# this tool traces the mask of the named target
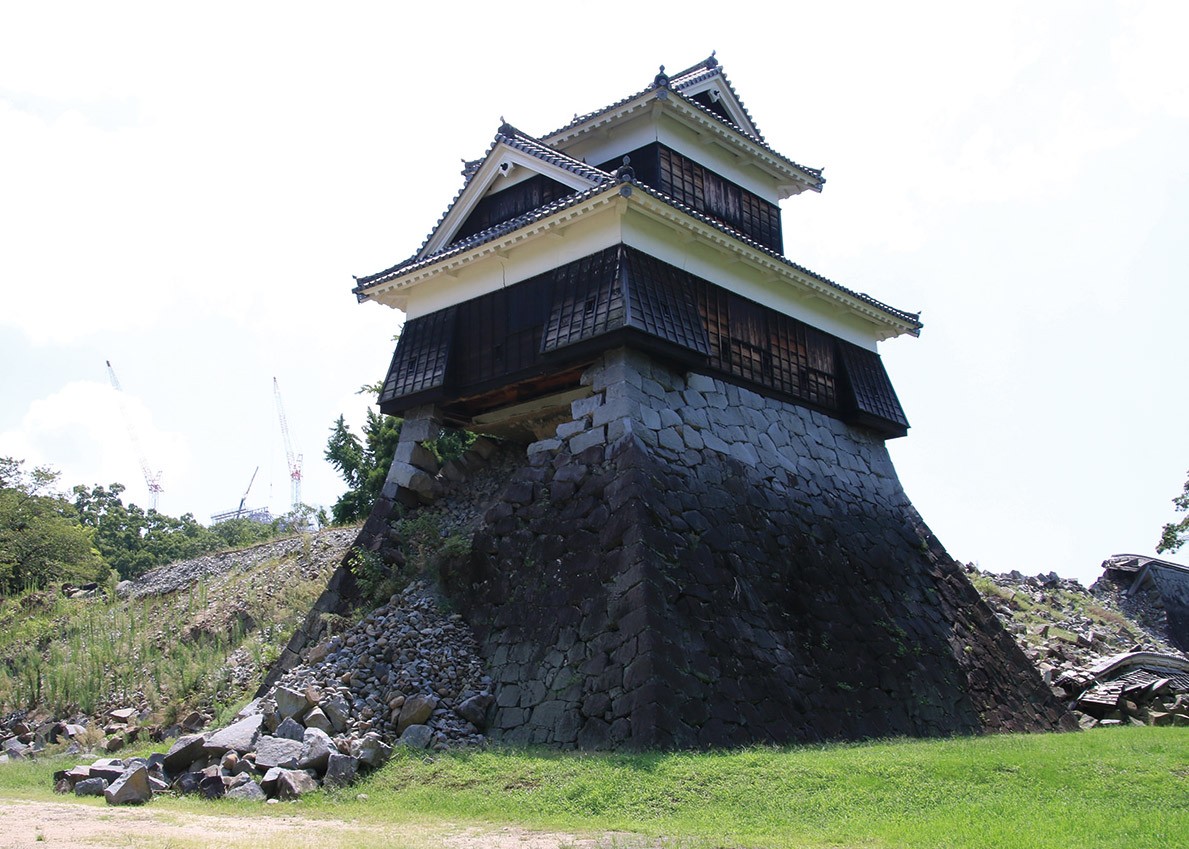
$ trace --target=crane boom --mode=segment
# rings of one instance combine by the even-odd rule
[[[246,501],[259,469],[257,465],[252,475],[247,488],[243,496],[234,517],[239,518],[243,513]]]
[[[157,510],[159,494],[164,490],[161,483],[162,471],[152,472],[141,446],[138,435],[126,405],[126,398],[110,360],[106,360],[106,364],[110,381],[113,387],[117,392],[120,406],[131,441],[143,474],[150,497],[150,509]]]
[[[301,487],[303,454],[295,453],[292,446],[278,381],[274,376],[273,380],[275,400],[286,453],[286,459],[291,480],[291,487],[292,504],[295,509],[301,504]]]

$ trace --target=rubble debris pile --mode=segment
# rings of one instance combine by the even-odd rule
[[[182,735],[166,753],[124,761],[105,758],[55,775],[59,792],[105,794],[111,804],[142,803],[159,792],[199,793],[210,798],[291,799],[322,786],[346,786],[361,772],[381,766],[397,745],[418,749],[481,745],[493,697],[470,630],[457,614],[444,614],[426,582],[416,582],[348,630],[309,650],[307,662],[289,671],[268,695],[249,704],[231,725],[213,732]]]
[[[1128,724],[1189,725],[1189,658],[1178,649],[1177,632],[1165,615],[1161,597],[1151,592],[1128,592],[1132,575],[1125,569],[1122,582],[1113,565],[1120,555],[1103,563],[1106,573],[1090,589],[1054,573],[1026,576],[1017,571],[1000,574],[980,571],[972,564],[965,567],[997,616],[1058,697],[1066,702],[1082,728]]]

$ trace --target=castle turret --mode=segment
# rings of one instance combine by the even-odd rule
[[[490,733],[504,740],[581,747],[699,746],[1057,727],[1063,713],[1029,663],[913,509],[895,474],[884,441],[905,435],[909,425],[876,349],[880,341],[921,331],[920,318],[811,272],[784,255],[779,202],[824,186],[821,170],[800,165],[771,148],[713,56],[674,75],[661,70],[644,89],[538,137],[502,123],[484,157],[464,164],[465,184],[415,255],[356,282],[356,296],[404,310],[407,318],[383,385],[380,409],[406,419],[385,494],[368,524],[377,539],[393,501],[418,510],[454,484],[420,445],[444,424],[507,438],[517,460],[470,534],[469,553],[445,574],[447,588],[477,633],[497,686]]]
[[[669,78],[663,71],[641,92],[536,139],[505,122],[482,159],[466,164],[464,186],[414,257],[357,281],[356,295],[406,311],[407,320],[380,395],[381,410],[398,415],[425,404],[436,405],[446,423],[501,432],[499,410],[532,401],[541,415],[553,397],[565,409],[583,371],[602,352],[622,346],[865,426],[891,438],[906,433],[907,421],[876,351],[877,341],[921,331],[920,318],[848,289],[784,257],[779,200],[824,186],[821,170],[801,166],[772,149],[759,132],[714,57]]]

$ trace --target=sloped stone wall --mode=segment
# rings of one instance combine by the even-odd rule
[[[514,475],[476,534],[469,560],[447,576],[449,588],[478,634],[497,688],[491,736],[508,741],[575,747],[682,747],[1059,727],[1064,714],[1023,655],[923,523],[904,494],[881,439],[824,415],[697,374],[682,375],[637,353],[621,350],[607,354],[584,378],[593,394],[572,404],[572,420],[557,428],[557,436],[528,446],[528,463]]]

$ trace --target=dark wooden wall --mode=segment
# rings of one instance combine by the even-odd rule
[[[446,404],[559,372],[610,347],[629,344],[693,368],[872,427],[887,436],[904,435],[908,423],[878,355],[631,248],[617,245],[567,264],[539,276],[406,323],[381,394],[381,410],[392,415],[424,403]]]

